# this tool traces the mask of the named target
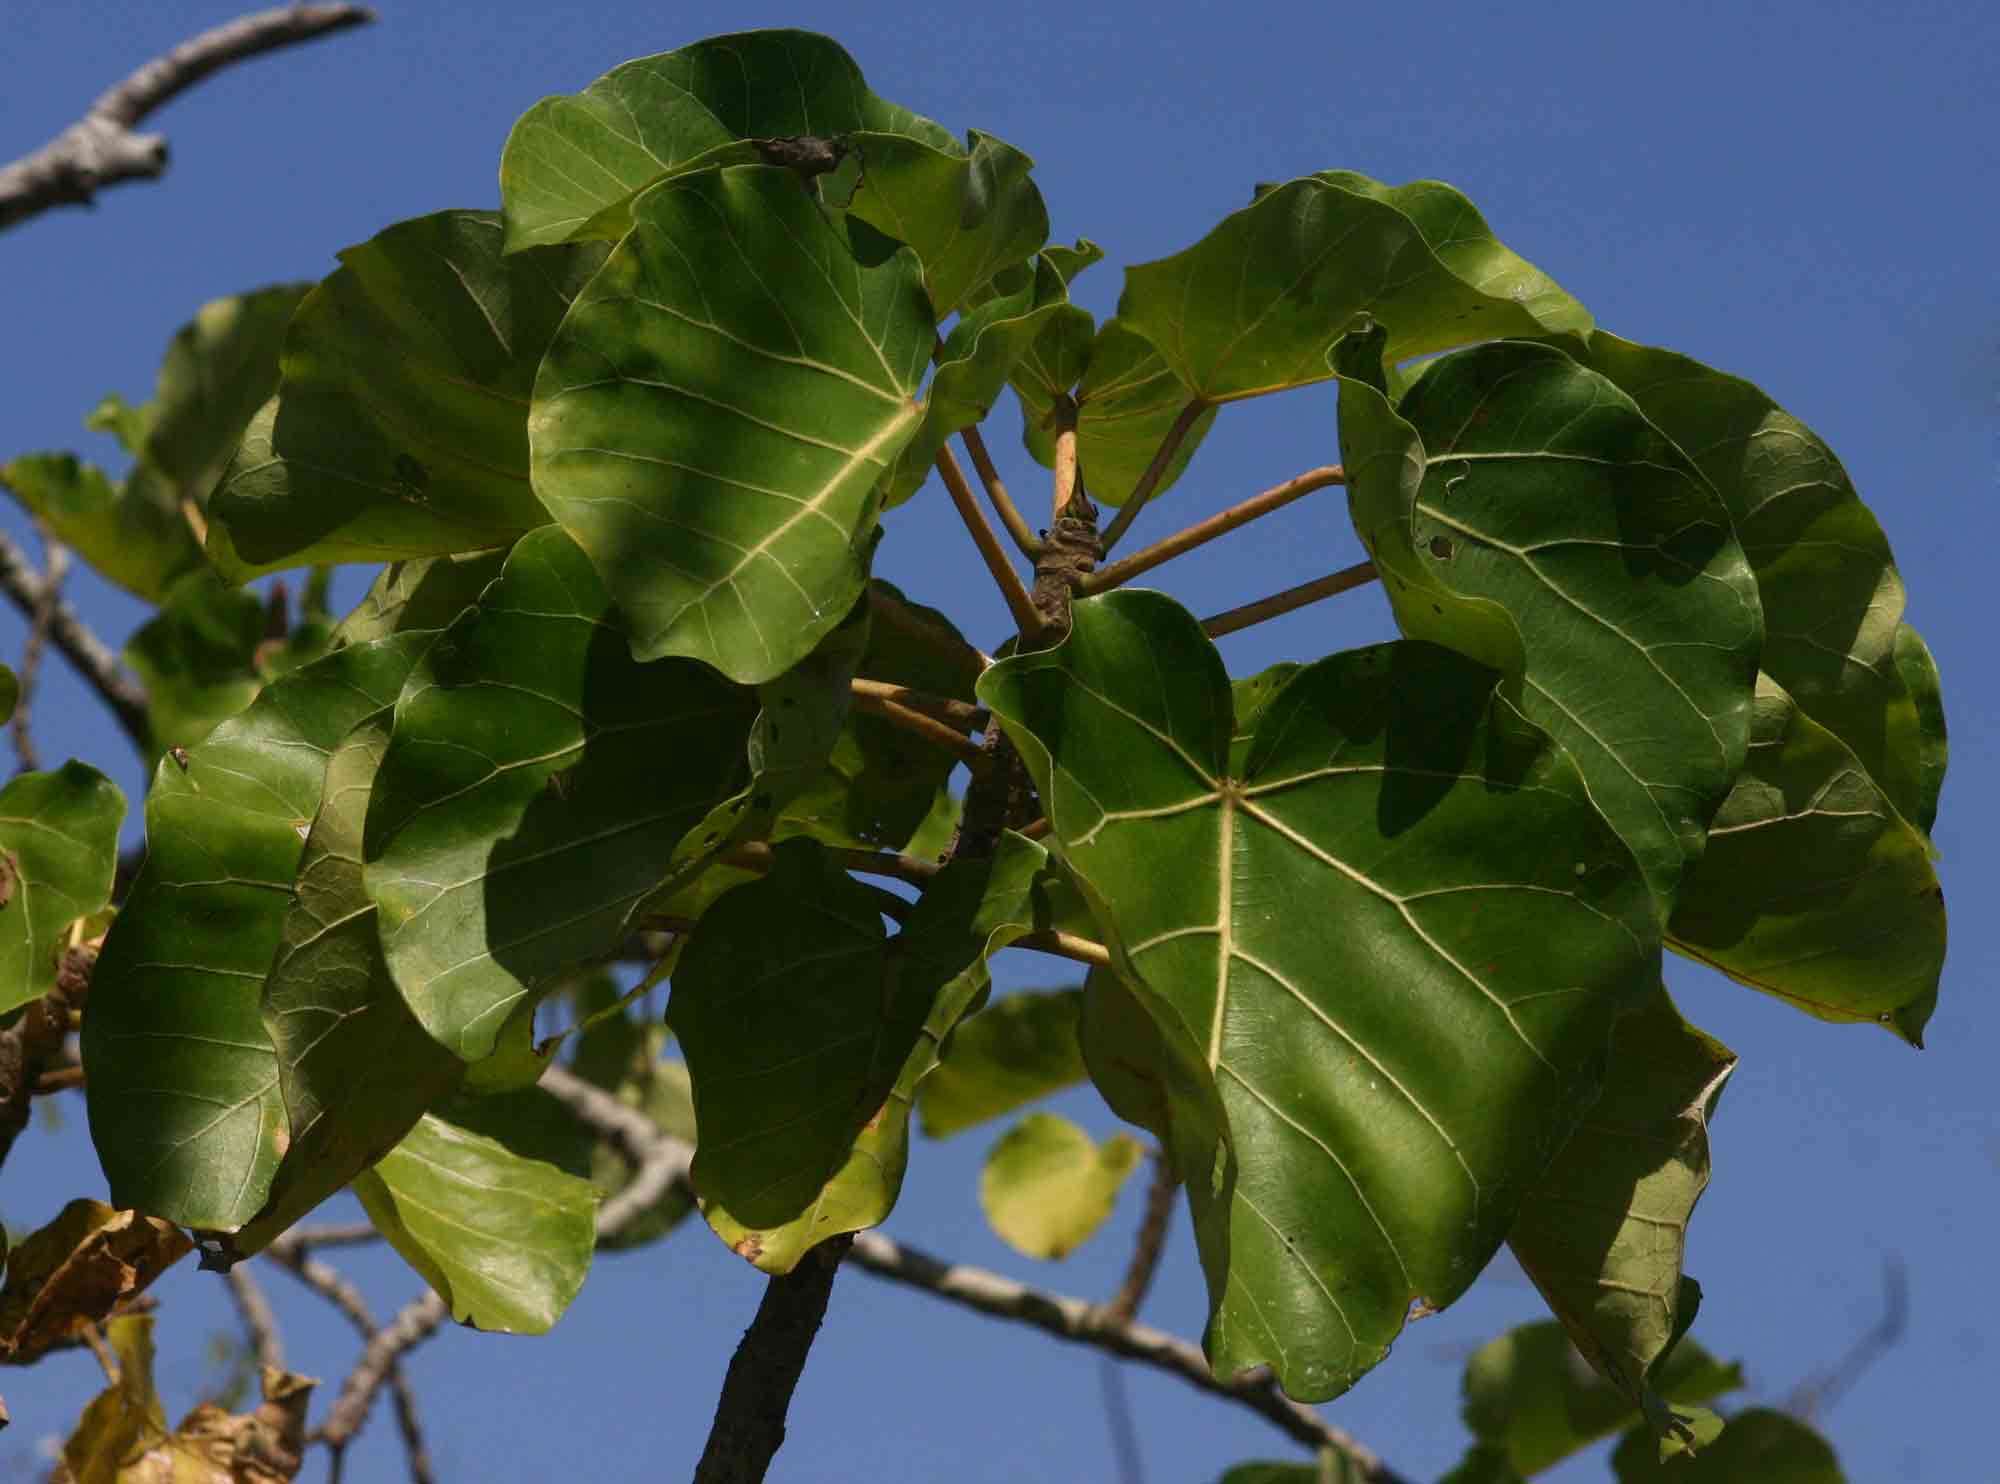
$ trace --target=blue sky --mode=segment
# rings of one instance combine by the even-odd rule
[[[1750,1370],[1756,1400],[1777,1401],[1873,1320],[1886,1256],[1910,1270],[1910,1333],[1823,1422],[1853,1481],[1989,1477],[1985,1414],[2000,1361],[2000,1302],[1987,1270],[2000,1203],[1995,914],[1995,667],[1985,602],[2000,525],[2000,285],[1993,273],[2000,11],[1984,4],[1378,5],[1077,6],[1034,0],[1005,7],[743,3],[708,18],[626,0],[572,7],[386,1],[379,25],[215,77],[155,118],[175,149],[170,175],[0,234],[1,457],[50,446],[113,455],[79,420],[105,391],[145,396],[167,338],[207,298],[332,271],[332,252],[406,216],[497,202],[496,165],[509,123],[542,95],[575,90],[615,64],[726,29],[799,24],[840,38],[878,92],[959,130],[978,126],[1032,153],[1058,238],[1094,237],[1110,259],[1078,282],[1078,299],[1108,313],[1123,265],[1177,251],[1248,198],[1252,183],[1331,168],[1457,184],[1501,234],[1625,337],[1671,346],[1756,381],[1832,443],[1883,522],[1944,677],[1954,753],[1936,837],[1954,927],[1941,1004],[1922,1055],[1867,1027],[1827,1027],[1690,965],[1669,973],[1685,1011],[1743,1055],[1714,1127],[1716,1179],[1694,1222],[1689,1264],[1708,1292],[1697,1335]],[[445,1334],[411,1362],[445,1479],[682,1478],[698,1452],[728,1355],[762,1280],[696,1226],[640,1254],[606,1260],[548,1339]],[[776,1480],[1099,1480],[1113,1476],[1096,1356],[845,1273],[797,1399]],[[234,4],[14,6],[0,79],[0,160],[37,147],[113,80]],[[1437,1477],[1462,1450],[1455,1394],[1462,1359],[1487,1336],[1540,1313],[1534,1290],[1503,1261],[1455,1308],[1410,1330],[1389,1362],[1327,1412],[1416,1478]],[[936,1252],[1093,1297],[1115,1286],[1139,1192],[1098,1240],[1064,1264],[1029,1264],[988,1234],[975,1202],[978,1164],[998,1128],[919,1148],[891,1233]],[[1332,391],[1322,388],[1226,409],[1188,477],[1140,528],[1144,539],[1337,455]],[[1161,583],[1199,612],[1225,607],[1359,559],[1336,493],[1171,567]],[[1232,1461],[1290,1455],[1288,1442],[1251,1415],[1136,1369],[1126,1376],[1153,1484],[1212,1480]],[[896,517],[877,569],[996,642],[1005,616],[935,486]],[[18,1228],[102,1187],[74,1104],[61,1131],[23,1140],[0,1177],[0,1212]],[[0,1440],[0,1477],[28,1477],[37,1439],[64,1430],[98,1383],[92,1361],[74,1355],[0,1379],[15,1424]],[[1224,642],[1238,674],[1388,635],[1380,595],[1368,589]],[[207,1335],[231,1325],[218,1282],[188,1270],[163,1281],[162,1368],[171,1409],[194,1399]],[[106,764],[136,798],[141,782],[101,712],[53,658],[36,713],[42,751]],[[272,1276],[296,1364],[337,1383],[356,1348],[343,1325]],[[1145,1317],[1198,1334],[1204,1302],[1184,1221]],[[70,594],[114,643],[140,619],[138,606],[79,574]],[[351,1461],[350,1479],[400,1477],[393,1426],[380,1414]],[[385,1313],[415,1289],[391,1256],[350,1262]],[[1018,484],[1036,479],[1005,426],[988,436]],[[1057,1106],[1101,1131],[1115,1120],[1080,1093]],[[0,613],[0,657],[17,654],[23,625]],[[1060,983],[1060,972],[1031,961],[1007,982]],[[1593,1459],[1550,1478],[1606,1478]]]

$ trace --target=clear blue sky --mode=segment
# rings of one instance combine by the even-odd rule
[[[1119,267],[1184,247],[1262,182],[1327,168],[1454,182],[1498,230],[1623,336],[1672,346],[1756,381],[1832,442],[1887,529],[1945,683],[1954,754],[1936,837],[1954,929],[1942,1000],[1921,1056],[1868,1027],[1827,1027],[1691,966],[1670,973],[1685,1010],[1744,1057],[1715,1125],[1715,1181],[1694,1223],[1689,1265],[1709,1295],[1696,1334],[1749,1367],[1758,1400],[1776,1401],[1872,1321],[1885,1255],[1909,1265],[1909,1336],[1824,1422],[1853,1481],[1993,1479],[1989,1419],[2000,1362],[2000,1301],[1988,1271],[2000,1214],[1996,862],[1989,838],[2000,777],[1991,612],[2000,474],[2000,283],[1993,274],[2000,9],[1980,2],[1474,6],[1430,0],[1358,8],[1244,0],[1222,5],[748,3],[706,13],[630,0],[571,6],[385,0],[379,25],[215,77],[156,117],[175,149],[170,176],[0,234],[0,312],[6,367],[0,457],[48,446],[113,451],[78,422],[104,391],[146,396],[165,340],[207,298],[332,270],[332,252],[408,215],[497,202],[496,165],[509,123],[542,95],[575,90],[616,63],[730,29],[801,24],[839,37],[879,92],[956,128],[981,127],[1035,154],[1058,238],[1095,237],[1111,259],[1079,282],[1079,299],[1108,313]],[[700,1448],[726,1359],[763,1281],[697,1226],[637,1255],[605,1260],[550,1338],[443,1335],[412,1362],[444,1479],[685,1478]],[[808,1368],[774,1480],[998,1481],[1112,1478],[1096,1357],[848,1273]],[[237,9],[233,3],[11,5],[0,77],[0,160],[38,146],[134,64]],[[1328,1412],[1416,1478],[1436,1477],[1461,1451],[1456,1385],[1462,1358],[1484,1338],[1540,1312],[1534,1291],[1503,1260],[1457,1307],[1410,1330],[1389,1362]],[[1135,1212],[1136,1188],[1105,1236],[1063,1265],[1031,1265],[988,1234],[974,1200],[978,1163],[996,1130],[919,1148],[890,1232],[935,1251],[1088,1296],[1110,1292]],[[1143,525],[1143,537],[1337,456],[1331,390],[1227,408],[1185,483]],[[1209,612],[1358,559],[1337,495],[1172,568],[1162,585]],[[1289,1443],[1251,1415],[1136,1369],[1127,1373],[1152,1484],[1199,1484],[1246,1457],[1291,1457]],[[896,519],[878,569],[996,641],[1005,618],[933,489]],[[74,1103],[59,1134],[25,1138],[0,1177],[0,1212],[19,1228],[102,1186]],[[87,1356],[0,1375],[15,1425],[0,1438],[0,1477],[32,1477],[37,1440],[65,1430],[99,1381]],[[1367,590],[1225,642],[1238,673],[1388,635],[1386,607]],[[219,1282],[188,1269],[163,1281],[162,1371],[176,1416],[203,1380],[205,1337],[231,1325]],[[52,659],[36,720],[43,752],[108,763],[136,798],[140,781],[101,712]],[[273,1275],[295,1361],[336,1383],[356,1351],[346,1328]],[[1146,1318],[1194,1335],[1204,1304],[1184,1222]],[[401,1476],[393,1425],[380,1413],[351,1461],[351,1480]],[[137,606],[80,576],[70,593],[114,642],[139,619]],[[385,1313],[415,1290],[384,1254],[350,1263]],[[1081,1093],[1059,1106],[1101,1130],[1114,1120]],[[0,613],[0,657],[17,654],[23,625]],[[1550,1477],[1606,1478],[1594,1459]],[[1015,479],[1034,477],[1003,430]]]

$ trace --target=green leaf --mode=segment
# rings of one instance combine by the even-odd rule
[[[109,433],[126,453],[136,458],[142,455],[157,411],[151,402],[134,407],[120,393],[107,393],[84,419],[84,425],[91,430]]]
[[[940,318],[960,307],[970,292],[1006,268],[1037,252],[1047,240],[1049,220],[1041,195],[1029,177],[1033,159],[1004,142],[973,129],[965,147],[917,137],[903,131],[854,133],[847,141],[861,162],[859,180],[846,210],[917,253],[935,314]]]
[[[1086,1075],[1079,1039],[1083,1000],[1081,989],[1010,995],[960,1023],[947,1042],[943,1062],[921,1087],[919,1101],[923,1131],[928,1137],[948,1137],[1082,1081]]]
[[[276,953],[262,989],[261,1018],[274,1049],[288,1135],[265,1205],[231,1244],[239,1254],[255,1252],[379,1160],[461,1082],[465,1066],[427,1034],[400,996],[381,952],[376,911],[363,882],[362,837],[370,791],[389,741],[392,709],[386,707],[363,720],[342,740],[328,763],[320,808],[304,847]]]
[[[980,1202],[994,1231],[1019,1253],[1043,1260],[1060,1260],[1090,1239],[1109,1217],[1123,1183],[1144,1157],[1144,1146],[1129,1134],[1115,1134],[1100,1144],[1070,1120],[1050,1113],[1030,1113],[990,1150],[980,1175]]]
[[[146,688],[148,726],[155,748],[190,747],[251,703],[264,685],[257,658],[266,638],[267,617],[265,603],[255,595],[228,586],[207,570],[190,573],[174,585],[158,613],[132,635],[123,657]]]
[[[1541,273],[1499,244],[1471,204],[1448,186],[1427,181],[1391,188],[1349,172],[1291,180],[1231,215],[1194,246],[1168,258],[1128,268],[1118,314],[1128,329],[1155,345],[1188,394],[1213,403],[1260,395],[1328,379],[1327,351],[1359,315],[1369,314],[1389,332],[1383,359],[1394,362],[1478,340],[1589,332],[1589,314]]]
[[[643,1113],[665,1134],[693,1143],[696,1133],[690,1078],[685,1064],[662,1055],[670,1039],[666,1026],[649,1017],[644,1022],[625,1012],[605,1013],[620,997],[608,974],[592,978],[578,997],[578,1013],[592,1017],[578,1035],[571,1070]],[[652,1242],[674,1228],[694,1207],[684,1185],[670,1185],[653,1205],[599,1245],[604,1250],[625,1250]],[[628,1186],[638,1169],[619,1150],[592,1134],[589,1173],[601,1197],[613,1197]]]
[[[449,1305],[454,1320],[483,1330],[534,1335],[549,1330],[581,1288],[593,1253],[596,1194],[590,1183],[542,1161],[517,1155],[500,1142],[427,1114],[390,1154],[354,1184],[375,1227]]]
[[[577,292],[604,261],[604,248],[590,243],[503,260],[499,217],[491,212],[447,211],[403,222],[340,254],[343,266],[306,296],[287,333],[279,395],[259,412],[211,505],[209,551],[225,569],[434,555],[498,546],[550,519],[530,487],[527,412],[537,366]]]
[[[261,985],[281,942],[298,863],[320,805],[327,760],[355,725],[393,700],[423,639],[414,636],[342,649],[270,685],[243,714],[224,723],[185,756],[161,760],[146,804],[147,855],[98,959],[82,1039],[91,1130],[116,1205],[144,1210],[196,1229],[232,1231],[260,1210],[288,1135],[276,1054],[260,1014]]]
[[[536,493],[590,556],[631,627],[636,657],[698,657],[745,684],[788,670],[843,618],[863,589],[879,480],[921,421],[914,398],[936,334],[914,257],[904,252],[865,267],[789,170],[750,165],[669,182],[633,204],[635,226],[578,300],[542,363],[530,423]]]
[[[1941,778],[1943,753],[1927,754],[1919,703],[1896,662],[1905,594],[1885,536],[1830,447],[1752,384],[1675,353],[1629,342],[1600,331],[1590,338],[1586,364],[1613,382],[1689,456],[1722,495],[1759,586],[1767,629],[1760,665],[1806,715],[1844,742],[1896,811],[1925,829],[1926,798],[1934,809],[1937,778],[1924,779],[1928,767]]]
[[[517,121],[507,141],[499,170],[510,250],[595,236],[614,242],[631,228],[633,198],[655,182],[690,171],[760,159],[752,141],[813,137],[833,140],[859,131],[907,138],[943,152],[961,152],[948,130],[871,94],[849,55],[827,37],[793,29],[721,35],[672,52],[629,61],[601,77],[581,93],[543,99]]]
[[[6,721],[11,719],[18,705],[20,694],[20,686],[18,677],[10,667],[0,663],[0,721]]]
[[[1463,1417],[1470,1431],[1522,1476],[1534,1475],[1641,1418],[1636,1401],[1600,1377],[1574,1348],[1559,1323],[1542,1322],[1518,1327],[1481,1348],[1468,1363],[1463,1379]],[[1652,1379],[1666,1400],[1686,1406],[1710,1400],[1745,1384],[1739,1366],[1717,1362],[1694,1342],[1684,1340],[1670,1352]],[[1650,1429],[1643,1432],[1648,1448],[1655,1446]]]
[[[924,402],[922,425],[913,439],[905,445],[884,481],[883,498],[889,507],[903,502],[925,482],[940,451],[954,433],[983,421],[1019,361],[1031,349],[1054,315],[1069,307],[1061,275],[1050,261],[1037,257],[1033,278],[1016,293],[996,297],[963,314],[946,340]]]
[[[522,537],[476,606],[464,611],[425,654],[397,703],[394,732],[370,799],[365,845],[367,891],[379,910],[384,954],[401,992],[425,1029],[467,1063],[490,1055],[510,1014],[622,940],[636,905],[665,883],[683,835],[743,781],[742,740],[751,722],[749,696],[688,661],[638,665],[590,563],[562,531],[551,526]]]
[[[1925,641],[1912,627],[1905,623],[1898,628],[1895,652],[1897,665],[1916,706],[1919,718],[1917,811],[1913,822],[1928,835],[1934,824],[1947,763],[1948,738],[1937,667]]]
[[[1075,604],[1071,636],[1058,649],[1009,658],[987,671],[978,690],[1024,756],[1050,820],[1052,847],[1079,879],[1158,1040],[1092,1050],[1086,1009],[1086,1056],[1133,1059],[1164,1090],[1167,1146],[1188,1187],[1212,1301],[1207,1347],[1218,1375],[1267,1364],[1294,1397],[1332,1397],[1380,1360],[1413,1306],[1443,1307],[1465,1289],[1505,1236],[1521,1197],[1593,1099],[1610,1023],[1658,974],[1647,894],[1626,849],[1595,812],[1572,763],[1494,692],[1494,673],[1432,644],[1388,644],[1303,668],[1266,708],[1239,772],[1230,770],[1231,690],[1219,657],[1194,618],[1161,594],[1125,590]]]
[[[1710,1180],[1708,1120],[1737,1059],[1727,1047],[1683,1020],[1663,986],[1642,1005],[1620,1018],[1613,1029],[1603,1094],[1525,1200],[1507,1240],[1580,1353],[1664,1434],[1677,1428],[1651,1383],[1653,1373],[1690,1324],[1699,1290],[1682,1277],[1686,1232],[1691,1213]]]
[[[1845,1484],[1846,1478],[1830,1445],[1807,1425],[1782,1413],[1764,1409],[1749,1409],[1732,1416],[1717,1439],[1691,1457],[1662,1463],[1651,1436],[1640,1431],[1625,1438],[1611,1458],[1618,1484],[1652,1484],[1656,1480],[1674,1484],[1734,1484],[1753,1479],[1759,1484]]]
[[[440,557],[391,562],[382,569],[359,604],[333,629],[333,646],[378,640],[408,630],[438,630],[446,627],[477,600],[488,584],[499,574],[507,553],[502,549],[458,557]]]
[[[27,454],[0,466],[0,482],[29,511],[46,523],[51,535],[76,551],[102,577],[145,601],[160,602],[176,581],[204,565],[201,547],[163,480],[145,465],[139,465],[116,487],[101,470],[68,453]]]
[[[1577,761],[1596,806],[1633,848],[1665,916],[1687,864],[1700,856],[1705,830],[1744,761],[1761,628],[1756,584],[1713,488],[1614,385],[1551,347],[1509,341],[1460,352],[1438,363],[1393,410],[1376,385],[1381,330],[1343,342],[1339,422],[1354,525],[1379,568],[1401,631],[1466,652],[1507,674],[1510,698]]]
[[[1849,747],[1807,715],[1769,676],[1759,676],[1749,758],[1710,830],[1707,853],[1685,884],[1668,927],[1670,946],[1824,1020],[1876,1022],[1918,1046],[1937,997],[1946,941],[1946,913],[1926,837],[1889,802]]]
[[[73,760],[52,771],[17,774],[0,792],[0,1015],[41,996],[54,986],[69,926],[100,911],[111,899],[120,829],[127,805],[120,790],[96,770]]]
[[[1048,920],[1043,849],[1010,834],[993,860],[956,860],[932,881],[895,938],[884,932],[879,899],[808,841],[780,843],[769,875],[727,893],[705,915],[674,975],[668,1020],[686,1052],[700,1134],[692,1177],[709,1223],[736,1252],[766,1271],[787,1272],[820,1240],[880,1222],[896,1202],[907,1157],[909,1109],[918,1084],[937,1063],[938,1045],[987,988],[986,955]]]

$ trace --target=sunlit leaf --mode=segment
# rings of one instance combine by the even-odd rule
[[[6,1283],[0,1294],[0,1358],[11,1364],[28,1364],[59,1344],[80,1343],[89,1327],[108,1319],[149,1286],[158,1275],[192,1250],[192,1243],[173,1224],[87,1199],[71,1200],[54,1220],[15,1241],[6,1255]]]
[[[1109,1216],[1122,1184],[1144,1157],[1143,1144],[1128,1134],[1115,1134],[1100,1144],[1072,1121],[1050,1113],[1030,1113],[988,1152],[980,1180],[980,1202],[996,1234],[1025,1256],[1047,1260],[1062,1259],[1093,1236]]]
[[[397,704],[393,737],[370,797],[365,844],[367,891],[379,910],[383,953],[403,995],[426,1030],[468,1063],[487,1057],[515,1008],[621,941],[635,905],[664,885],[684,834],[744,780],[743,739],[751,722],[751,697],[689,661],[636,664],[605,592],[585,557],[560,530],[550,526],[521,539],[498,577],[428,650]]]
[[[286,338],[279,395],[258,413],[211,505],[209,551],[226,570],[441,554],[502,545],[548,519],[529,482],[527,406],[538,364],[576,293],[604,260],[604,247],[588,243],[503,260],[499,217],[491,212],[449,211],[401,222],[341,254],[343,267],[315,288],[299,307]]]
[[[978,690],[1024,755],[1051,823],[1050,845],[1081,881],[1157,1039],[1114,1047],[1159,1087],[1168,1150],[1188,1186],[1212,1301],[1207,1346],[1219,1375],[1268,1364],[1292,1396],[1323,1400],[1379,1362],[1413,1306],[1442,1307],[1463,1291],[1503,1239],[1522,1196],[1594,1098],[1611,1021],[1655,980],[1658,950],[1646,893],[1628,852],[1591,806],[1573,764],[1494,693],[1495,673],[1434,645],[1402,643],[1342,654],[1301,670],[1267,706],[1240,768],[1231,769],[1231,685],[1195,618],[1159,594],[1125,590],[1075,604],[1071,636],[1058,649],[1008,658],[987,672]],[[1125,1117],[1132,1099],[1108,1091]]]
[[[952,1032],[942,1063],[921,1086],[918,1100],[924,1134],[945,1138],[1084,1080],[1086,1073],[1079,1041],[1083,996],[1079,989],[1006,996],[965,1020]]]
[[[0,792],[0,1014],[39,997],[54,986],[69,925],[100,910],[111,900],[119,833],[127,805],[120,790],[95,769],[72,760],[54,771],[17,774]]]
[[[1553,347],[1507,342],[1455,353],[1430,370],[1395,410],[1378,389],[1380,329],[1343,341],[1340,432],[1354,524],[1379,569],[1402,632],[1447,645],[1502,670],[1520,709],[1576,759],[1596,807],[1619,831],[1640,861],[1664,914],[1745,756],[1761,627],[1756,584],[1721,502],[1705,479],[1614,385]]]
[[[204,565],[201,546],[162,478],[141,464],[115,485],[100,469],[68,453],[34,453],[0,464],[0,483],[29,511],[46,523],[51,534],[71,548],[106,579],[143,600],[158,602],[178,579]]]
[[[636,657],[698,657],[745,684],[788,670],[845,616],[863,589],[879,480],[921,421],[914,397],[936,336],[915,258],[905,251],[867,267],[788,170],[749,165],[667,183],[634,204],[635,225],[579,299],[543,361],[530,420],[536,493],[590,556],[631,628]]]
[[[197,1229],[231,1231],[258,1212],[288,1137],[277,1062],[260,1010],[261,985],[283,934],[295,873],[320,802],[325,769],[334,749],[359,721],[394,700],[422,640],[407,637],[342,649],[267,687],[250,707],[180,757],[162,759],[146,802],[147,855],[97,961],[81,1038],[91,1130],[114,1200]]]
[[[427,1114],[390,1154],[354,1184],[375,1227],[449,1305],[453,1319],[484,1330],[530,1334],[546,1333],[579,1291],[594,1251],[596,1194],[589,1182],[547,1163],[517,1155],[499,1142]]]
[[[494,550],[463,557],[422,558],[389,563],[381,570],[359,604],[333,629],[332,645],[369,642],[409,630],[443,630],[478,598],[487,585],[499,574],[506,550]]]
[[[1698,1292],[1682,1275],[1688,1221],[1709,1179],[1708,1119],[1737,1060],[1728,1048],[1682,1019],[1663,986],[1645,1004],[1620,1018],[1613,1030],[1603,1092],[1560,1154],[1527,1196],[1507,1240],[1576,1347],[1663,1434],[1677,1429],[1652,1382],[1654,1370],[1690,1325]]]

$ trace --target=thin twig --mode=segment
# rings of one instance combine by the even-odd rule
[[[1041,554],[1042,544],[1012,499],[991,458],[978,427],[974,425],[961,430],[960,437],[989,500],[1007,532],[1025,557],[1033,561]]]
[[[284,1348],[277,1318],[262,1289],[247,1265],[238,1263],[225,1273],[225,1281],[260,1368],[283,1371],[285,1367]]]
[[[1111,564],[1084,578],[1079,591],[1087,595],[1111,590],[1164,563],[1316,491],[1345,483],[1345,472],[1339,464],[1310,470],[1145,548],[1130,557]]]
[[[977,767],[984,763],[982,746],[952,724],[935,718],[876,691],[856,689],[852,697],[859,706],[919,738],[953,753],[970,766]]]
[[[985,516],[949,448],[940,448],[936,463],[948,492],[1000,592],[1019,631],[1026,637],[1039,633],[1041,625],[1027,588]]]
[[[90,205],[98,189],[132,180],[156,178],[167,168],[168,148],[164,137],[134,133],[135,126],[178,94],[223,67],[263,53],[308,41],[372,20],[375,13],[357,4],[291,4],[249,14],[204,32],[142,66],[100,96],[83,117],[34,153],[0,168],[0,230],[57,205]]]
[[[83,623],[66,600],[58,595],[48,606],[48,636],[110,708],[123,730],[141,751],[150,754],[147,702],[143,688],[121,672],[117,656]],[[43,581],[19,546],[6,533],[0,531],[0,587],[32,623],[44,602]]]
[[[1109,951],[1101,944],[1067,933],[1050,930],[1029,934],[1015,939],[1005,946],[1036,951],[1097,967],[1109,967],[1111,963]]]
[[[1906,1333],[1909,1309],[1907,1270],[1901,1257],[1891,1253],[1883,1259],[1883,1307],[1881,1317],[1857,1338],[1835,1362],[1802,1380],[1781,1405],[1784,1411],[1809,1423],[1832,1408],[1872,1365],[1900,1343]]]
[[[324,1248],[369,1244],[381,1240],[381,1234],[372,1224],[364,1222],[295,1227],[281,1239],[297,1250],[303,1252]]]
[[[1378,574],[1373,562],[1363,562],[1348,568],[1203,620],[1203,628],[1212,639],[1261,623],[1375,580]]]
[[[942,1299],[988,1315],[1029,1324],[1061,1340],[1095,1347],[1169,1373],[1204,1391],[1248,1406],[1308,1448],[1335,1448],[1371,1484],[1409,1484],[1366,1447],[1307,1407],[1289,1399],[1270,1378],[1238,1384],[1216,1378],[1199,1348],[1192,1343],[1143,1324],[1105,1323],[1096,1307],[1083,1300],[1039,1291],[983,1269],[949,1264],[871,1231],[858,1234],[847,1260],[883,1278],[913,1286]]]
[[[900,602],[872,583],[867,593],[872,617],[888,623],[903,633],[958,664],[975,678],[991,665],[992,658],[955,634],[926,619],[907,604]]]
[[[1153,458],[1118,513],[1102,533],[1101,551],[1108,554],[1122,537],[1159,485],[1178,450],[1193,426],[1209,408],[1209,403],[1196,397],[1185,405],[1163,439]]]
[[[1162,1151],[1155,1149],[1152,1155],[1153,1171],[1142,1218],[1127,1271],[1114,1297],[1104,1307],[1104,1316],[1115,1323],[1129,1324],[1135,1317],[1156,1275],[1170,1226],[1180,1182]]]
[[[447,1314],[447,1304],[434,1292],[429,1291],[404,1306],[390,1322],[375,1332],[368,1342],[362,1356],[348,1376],[325,1422],[313,1434],[331,1448],[338,1459],[365,1421],[375,1396],[403,1355],[434,1333]]]
[[[976,704],[896,684],[864,678],[855,678],[850,681],[850,693],[858,700],[886,700],[955,725],[964,731],[982,731],[989,719],[989,712]]]
[[[33,696],[55,609],[69,564],[67,548],[44,529],[43,536],[45,559],[41,576],[42,594],[32,616],[17,668],[17,694],[11,729],[20,772],[38,771],[40,765],[39,755],[32,738],[31,711]]]

